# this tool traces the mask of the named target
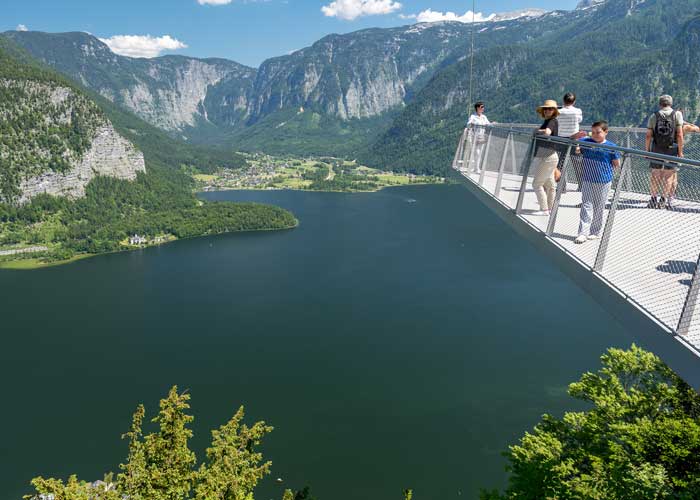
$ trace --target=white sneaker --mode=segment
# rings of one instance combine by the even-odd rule
[[[577,244],[581,244],[591,238],[581,234],[576,237],[574,241]]]
[[[540,210],[532,213],[532,215],[544,215],[548,216],[550,215],[550,211],[548,210]]]
[[[596,234],[591,234],[586,238],[589,240],[595,240],[600,238],[600,236]]]

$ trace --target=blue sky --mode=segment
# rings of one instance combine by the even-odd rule
[[[222,57],[256,67],[266,58],[282,55],[309,45],[325,35],[332,33],[344,33],[371,27],[388,27],[415,23],[415,18],[405,16],[416,15],[429,9],[435,13],[454,12],[460,16],[471,9],[472,1],[440,0],[173,0],[0,0],[0,31],[12,30],[21,25],[31,30],[53,32],[86,31],[105,39],[123,35],[140,36],[151,35],[152,39],[136,38],[114,39],[120,50],[132,51],[131,55],[165,53],[174,53],[199,57]],[[578,0],[484,0],[476,2],[476,12],[484,15],[526,8],[557,9],[574,9]],[[363,9],[371,13],[347,20]],[[176,50],[163,50],[164,46]],[[209,2],[221,5],[202,4]]]

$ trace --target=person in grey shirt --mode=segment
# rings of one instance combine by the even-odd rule
[[[683,157],[684,133],[683,135],[684,122],[682,114],[672,108],[673,100],[670,95],[662,95],[659,99],[659,110],[649,117],[645,142],[646,151],[673,156]],[[671,164],[653,160],[650,164],[651,171],[650,178],[650,200],[647,206],[650,208],[673,209],[674,184],[677,184],[677,167]]]
[[[559,109],[560,113],[558,117],[559,127],[558,136],[563,138],[574,139],[580,131],[580,124],[582,121],[582,112],[580,108],[575,107],[576,99],[576,95],[571,92],[567,92],[563,97],[563,107]],[[572,148],[570,159],[570,164],[573,166],[579,192],[581,189],[582,161],[579,148]],[[567,146],[562,146],[559,156],[559,162],[557,167],[562,173],[566,157]],[[562,192],[566,192],[566,184]],[[566,182],[566,178],[561,181]]]

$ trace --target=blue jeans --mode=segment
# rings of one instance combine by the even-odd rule
[[[602,229],[603,217],[608,195],[611,186],[611,182],[603,183],[596,183],[583,180],[582,185],[582,201],[578,234],[584,236],[595,235],[599,235]]]

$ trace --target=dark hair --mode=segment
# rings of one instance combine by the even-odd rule
[[[600,127],[602,130],[607,132],[609,129],[608,122],[604,120],[600,120],[593,123],[591,127]]]
[[[474,108],[476,111],[479,107],[484,106],[484,103],[480,101],[479,101],[474,104]]]
[[[574,104],[576,100],[576,96],[574,93],[568,92],[563,97],[563,101],[565,105],[570,105]]]

